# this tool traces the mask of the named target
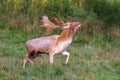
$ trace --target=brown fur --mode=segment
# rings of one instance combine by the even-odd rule
[[[65,29],[60,35],[58,38],[57,42],[65,41],[66,40],[70,38],[71,37],[72,39],[74,31],[71,29]]]

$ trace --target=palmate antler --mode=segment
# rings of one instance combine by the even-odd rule
[[[60,26],[56,26],[53,22],[51,22],[47,16],[43,16],[42,19],[43,20],[40,20],[44,26],[45,27],[48,29],[55,29],[59,27]]]
[[[47,16],[43,16],[42,18],[43,19],[39,21],[42,22],[43,25],[46,29],[46,33],[44,34],[49,35],[50,34],[52,30],[58,28],[60,26],[56,26],[53,22],[51,22]]]
[[[60,18],[56,13],[54,16],[55,21],[60,25],[60,28],[65,29],[70,27],[71,22],[65,22],[62,20]]]
[[[57,26],[52,22],[51,22],[47,16],[43,16],[42,18],[43,19],[39,21],[42,22],[43,25],[46,29],[46,33],[47,35],[51,33],[51,30],[58,28],[60,28],[64,30],[65,29],[70,27],[71,23],[74,23],[72,22],[65,22],[62,20],[60,18],[56,13],[54,16],[55,21],[60,25],[58,26]]]

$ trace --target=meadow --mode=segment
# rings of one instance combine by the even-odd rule
[[[25,47],[25,41],[32,38],[44,36],[41,32],[45,30],[42,28],[40,28],[40,31],[36,33],[37,32],[27,32],[20,29],[10,29],[6,28],[4,29],[0,29],[0,65],[0,80],[119,80],[120,78],[120,49],[120,45],[119,38],[109,38],[105,39],[106,37],[107,36],[100,37],[103,35],[98,35],[91,37],[89,35],[81,34],[80,36],[78,31],[74,37],[73,42],[68,49],[68,50],[70,53],[70,59],[67,65],[64,64],[65,60],[66,57],[64,56],[59,55],[55,55],[54,64],[50,65],[49,62],[48,55],[44,54],[42,56],[42,61],[40,57],[34,60],[35,65],[28,64],[25,70],[22,68],[24,55],[26,50]]]
[[[120,5],[119,0],[63,0],[10,0],[0,0],[0,80],[120,80]],[[61,55],[55,55],[54,62],[53,64],[49,64],[49,56],[45,54],[42,55],[42,57],[39,57],[34,60],[34,65],[31,65],[29,62],[24,70],[23,67],[23,59],[26,52],[25,43],[28,40],[33,38],[45,36],[45,29],[39,21],[43,15],[47,15],[51,21],[55,23],[56,24],[54,20],[53,21],[53,16],[54,14],[58,14],[62,20],[67,21],[80,21],[83,23],[76,33],[73,39],[72,44],[68,47],[67,51],[70,52],[70,58],[67,65],[64,64],[66,57]],[[60,34],[62,30],[61,29],[57,29],[52,31],[51,35],[54,34]]]

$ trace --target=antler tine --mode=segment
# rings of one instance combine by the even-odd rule
[[[59,24],[61,25],[64,24],[64,21],[61,20],[57,14],[55,14],[54,17],[55,21]]]

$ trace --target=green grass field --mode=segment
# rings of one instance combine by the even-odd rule
[[[27,32],[20,29],[12,29],[6,28],[4,29],[0,29],[0,80],[120,80],[120,39],[118,38],[109,38],[111,39],[104,37],[99,37],[100,35],[93,37],[95,36],[82,35],[84,34],[79,35],[77,32],[73,40],[73,42],[68,49],[71,55],[69,61],[67,65],[64,64],[66,57],[61,55],[55,55],[54,62],[53,66],[52,64],[51,66],[49,63],[48,55],[44,54],[42,56],[42,61],[40,61],[40,57],[36,58],[34,61],[34,65],[28,64],[27,65],[26,69],[22,69],[23,59],[26,50],[25,49],[25,41],[29,39],[42,36],[41,34],[41,30],[38,32],[37,33],[33,32]]]

